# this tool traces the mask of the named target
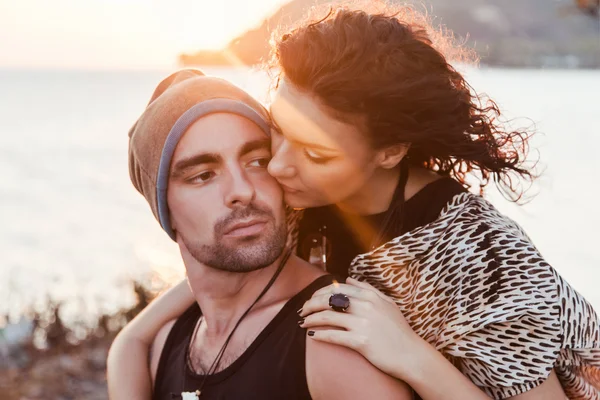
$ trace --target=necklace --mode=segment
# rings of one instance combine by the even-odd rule
[[[226,349],[233,335],[245,317],[248,315],[251,310],[273,285],[291,255],[291,250],[287,249],[276,270],[272,277],[263,290],[254,301],[242,315],[237,322],[206,373],[203,378],[199,388],[193,392],[181,392],[181,400],[198,400],[201,394],[208,377],[212,375],[216,371]],[[192,371],[194,370],[190,354],[190,347],[194,342],[200,323],[198,323],[195,329],[186,352],[186,361]],[[184,374],[184,388],[185,384],[186,377]]]
[[[385,216],[379,231],[370,246],[370,251],[392,239],[395,235],[395,233],[400,231],[403,221],[403,217],[405,205],[405,201],[404,194],[409,175],[409,166],[406,158],[403,158],[400,163],[400,172],[397,185],[394,192],[389,208],[385,213]]]

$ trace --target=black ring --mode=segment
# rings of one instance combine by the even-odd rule
[[[344,312],[349,308],[350,304],[350,299],[345,294],[339,293],[335,293],[330,296],[329,301],[329,306],[335,311],[340,312]]]

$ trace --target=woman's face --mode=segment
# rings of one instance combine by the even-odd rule
[[[286,203],[295,208],[309,208],[349,201],[365,184],[377,167],[377,151],[372,149],[365,136],[358,127],[335,119],[327,112],[327,108],[311,95],[298,89],[284,79],[275,93],[271,106],[271,114],[276,130],[272,135],[272,151],[273,157],[268,167],[269,173],[276,178],[283,188]]]

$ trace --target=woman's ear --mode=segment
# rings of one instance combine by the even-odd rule
[[[382,168],[386,169],[390,169],[395,168],[406,155],[410,147],[410,144],[397,144],[390,146],[386,147],[378,151],[377,157],[378,161],[378,165]]]

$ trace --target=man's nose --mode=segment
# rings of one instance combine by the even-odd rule
[[[281,179],[292,178],[296,172],[295,167],[289,162],[293,161],[293,153],[292,144],[284,138],[282,138],[276,141],[274,139],[272,148],[273,154],[268,166],[268,170],[269,174],[277,179]]]
[[[230,174],[229,184],[226,190],[225,197],[225,201],[228,207],[247,206],[255,199],[255,187],[244,170]]]

